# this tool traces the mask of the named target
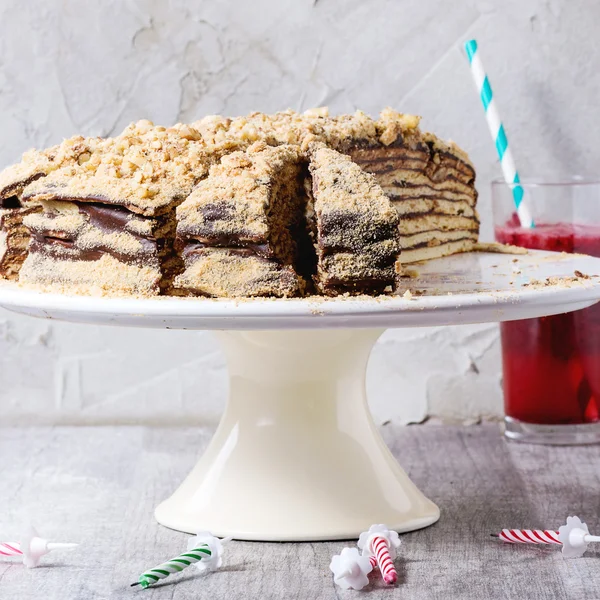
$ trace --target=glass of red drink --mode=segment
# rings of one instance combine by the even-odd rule
[[[600,303],[590,308],[560,315],[502,323],[501,330],[505,411],[505,434],[507,438],[531,443],[576,444],[600,442]],[[495,237],[498,242],[534,249],[587,254],[600,258],[600,181],[575,178],[563,182],[539,181],[526,181],[522,184],[525,191],[525,199],[533,216],[535,228],[522,228],[515,212],[511,189],[502,181],[493,181],[492,186]]]

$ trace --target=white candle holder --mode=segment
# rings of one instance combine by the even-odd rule
[[[63,549],[71,549],[77,547],[78,543],[70,543],[52,542],[40,537],[34,528],[30,526],[22,540],[19,542],[0,542],[0,560],[5,557],[21,559],[24,565],[28,568],[33,568],[38,567],[42,557],[54,550]]]
[[[361,556],[357,548],[344,548],[339,555],[333,556],[329,567],[333,574],[334,579],[334,583],[344,589],[349,589],[362,590],[369,582],[368,575],[373,569],[372,561],[366,556]]]

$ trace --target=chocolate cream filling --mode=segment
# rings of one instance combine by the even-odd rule
[[[14,196],[9,196],[4,198],[0,198],[0,208],[5,209],[15,209],[22,208],[22,205],[17,195],[12,195]]]
[[[242,256],[255,256],[262,259],[269,260],[273,258],[273,254],[268,244],[255,244],[240,241],[233,236],[223,236],[217,239],[211,240],[192,239],[184,240],[180,238],[176,241],[176,249],[181,252],[184,259],[196,254],[201,250],[213,248],[218,248],[226,250],[232,254],[236,254]]]
[[[149,257],[156,257],[165,243],[165,239],[157,239],[154,235],[145,236],[133,231],[127,230],[141,245],[142,249],[134,254],[120,251],[112,246],[101,242],[90,248],[82,248],[77,246],[77,234],[57,230],[52,228],[50,224],[47,228],[33,230],[31,251],[44,254],[47,248],[49,255],[56,256],[61,253],[55,251],[60,248],[69,250],[68,255],[62,257],[74,260],[97,260],[104,254],[109,254],[119,261],[132,264],[138,264]],[[99,204],[74,202],[80,213],[86,215],[89,223],[98,230],[108,234],[125,230],[126,226],[134,215],[122,207],[110,207]],[[52,221],[52,213],[45,213],[47,218]],[[163,224],[157,220],[157,225]]]

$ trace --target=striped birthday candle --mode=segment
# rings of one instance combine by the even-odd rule
[[[208,544],[201,544],[196,547],[169,560],[157,566],[142,573],[136,583],[131,584],[132,587],[138,585],[143,588],[147,588],[152,585],[174,573],[180,572],[193,564],[206,559],[211,559],[212,552]]]
[[[131,584],[132,587],[138,585],[145,589],[174,573],[182,571],[193,564],[199,571],[212,571],[220,568],[222,564],[223,546],[231,540],[231,538],[220,539],[215,537],[209,532],[199,532],[196,536],[188,540],[187,551],[174,558],[146,571],[140,575],[136,583]]]
[[[397,573],[391,555],[387,539],[376,535],[371,542],[372,547],[375,554],[376,563],[380,570],[384,582],[391,585],[397,582]]]
[[[18,556],[22,557],[23,553],[20,548],[20,544],[17,542],[0,542],[0,556]]]
[[[493,534],[493,537],[498,537],[503,541],[509,543],[534,544],[550,544],[563,545],[559,538],[559,532],[551,530],[531,530],[525,529],[521,530],[515,529],[504,529],[498,534]]]
[[[600,543],[600,536],[591,535],[586,523],[582,522],[580,518],[576,516],[568,516],[566,523],[557,530],[504,529],[498,534],[490,534],[494,537],[498,538],[504,542],[515,544],[534,544],[557,545],[562,546],[562,553],[564,557],[569,558],[582,557],[590,543]]]
[[[371,566],[377,566],[385,583],[391,585],[397,582],[398,576],[396,569],[393,562],[396,557],[397,548],[401,545],[397,531],[389,530],[384,524],[375,524],[370,527],[368,531],[361,533],[358,542],[358,546],[365,556],[369,556],[371,562]]]
[[[21,559],[24,565],[28,568],[38,567],[41,558],[50,552],[57,549],[70,549],[78,546],[78,544],[72,543],[61,543],[51,542],[38,536],[37,532],[30,526],[21,542],[0,542],[0,558],[5,557],[17,557]]]
[[[521,225],[529,228],[535,226],[528,204],[524,197],[524,190],[520,184],[520,180],[510,148],[505,130],[499,116],[489,79],[484,69],[478,50],[477,41],[470,40],[465,43],[465,49],[471,68],[472,75],[483,105],[488,126],[496,147],[505,181],[511,187],[514,202]]]

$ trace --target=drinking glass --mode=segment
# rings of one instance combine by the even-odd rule
[[[586,309],[560,315],[502,323],[501,332],[505,413],[505,437],[519,441],[552,444],[579,444],[600,442],[600,303]],[[600,257],[600,180],[573,177],[560,181],[537,179],[525,180],[522,185],[535,225],[532,229],[521,227],[515,211],[511,189],[504,181],[492,181],[492,196],[495,236],[498,242],[535,249],[584,254]]]

